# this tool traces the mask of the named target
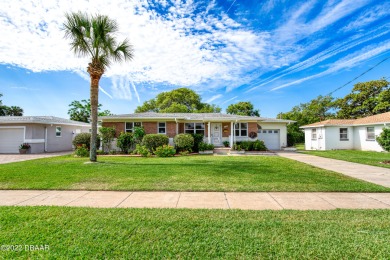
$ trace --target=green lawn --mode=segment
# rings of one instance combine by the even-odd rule
[[[113,157],[99,157],[99,163],[91,164],[84,164],[88,160],[84,158],[73,158],[71,155],[0,165],[0,189],[44,189],[99,190],[190,191],[352,191],[379,192],[390,191],[388,188],[365,182],[288,159],[275,156],[243,156],[239,157],[217,156],[190,156],[167,158]]]
[[[346,210],[324,211],[245,211],[166,209],[107,209],[52,207],[0,207],[0,245],[14,245],[20,251],[11,251],[9,246],[0,251],[0,258],[5,259],[27,258],[58,259],[112,259],[116,258],[131,259],[195,258],[200,259],[262,259],[266,258],[289,259],[390,259],[390,210]],[[49,250],[43,251],[25,251],[25,245],[48,246]]]
[[[331,150],[327,151],[302,151],[303,153],[308,154],[329,158],[347,161],[359,163],[381,167],[390,168],[390,164],[382,164],[382,162],[386,160],[390,160],[390,153],[380,152],[365,151],[353,150]]]

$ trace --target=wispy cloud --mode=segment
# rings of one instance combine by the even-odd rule
[[[210,103],[214,101],[215,100],[219,99],[220,98],[224,95],[221,94],[217,94],[213,96],[206,100],[206,103]]]
[[[222,105],[226,103],[230,102],[236,99],[237,98],[239,97],[237,96],[233,96],[235,97],[226,100],[221,103],[221,105]]]

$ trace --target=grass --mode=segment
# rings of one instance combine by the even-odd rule
[[[305,143],[297,143],[294,145],[297,150],[305,150]]]
[[[49,207],[0,207],[0,245],[21,245],[20,251],[4,250],[0,251],[0,259],[38,259],[114,259],[118,258],[131,259],[195,258],[200,259],[261,259],[265,258],[290,259],[390,259],[390,210],[346,210],[324,211],[244,211],[165,209],[108,209]],[[25,250],[25,245],[48,245],[50,250],[32,251]]]
[[[0,165],[0,189],[49,189],[72,190],[132,190],[155,191],[330,191],[379,192],[390,191],[390,189],[381,186],[351,178],[343,175],[277,156],[243,156],[239,157],[215,156],[190,156],[167,158],[113,157],[99,157],[99,163],[85,164],[86,158],[73,158],[71,155]]]
[[[351,150],[331,150],[327,151],[303,151],[303,153],[313,155],[329,158],[341,160],[358,163],[387,168],[390,168],[390,164],[382,164],[382,162],[386,160],[390,160],[390,153],[380,152],[367,151]]]

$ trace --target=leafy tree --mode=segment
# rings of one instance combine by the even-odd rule
[[[100,136],[102,140],[102,147],[103,153],[108,153],[111,149],[111,144],[113,140],[115,137],[116,132],[115,128],[111,127],[100,127],[99,130]]]
[[[292,120],[296,121],[296,123],[290,124],[287,127],[287,137],[288,145],[290,146],[300,142],[304,142],[304,134],[299,128],[300,126],[309,124],[317,122],[323,120],[335,117],[335,114],[332,112],[334,108],[333,97],[329,96],[321,96],[321,95],[307,103],[302,103],[298,106],[294,106],[289,112],[279,113],[278,118]]]
[[[255,110],[253,104],[250,102],[237,102],[239,103],[229,105],[226,110],[227,113],[230,114],[240,115],[247,116],[260,116],[259,110]]]
[[[390,152],[390,129],[388,126],[387,128],[383,128],[383,130],[381,134],[377,137],[376,138],[376,139],[378,143],[385,151]]]
[[[338,118],[351,119],[369,116],[386,112],[390,111],[390,87],[389,82],[383,79],[364,82],[356,83],[353,88],[351,93],[342,98],[336,100],[335,105],[338,110],[337,115]]]
[[[90,59],[87,69],[91,79],[90,89],[91,111],[91,121],[92,127],[91,136],[91,140],[95,140],[97,136],[98,99],[99,80],[112,62],[120,62],[124,60],[131,60],[133,57],[133,49],[126,38],[122,43],[117,43],[114,33],[118,32],[118,26],[115,20],[110,19],[107,15],[97,15],[91,16],[85,13],[78,12],[78,13],[65,14],[66,20],[64,24],[65,37],[70,39],[71,50],[78,56],[87,57]],[[90,161],[94,162],[97,160],[96,151],[96,143],[91,141]]]
[[[74,101],[69,105],[70,109],[68,111],[69,116],[70,114],[70,119],[72,120],[89,123],[90,122],[91,114],[91,106],[90,99],[86,100],[76,101]],[[100,103],[98,106],[98,116],[108,116],[113,114],[108,110],[100,111],[100,109],[102,105]]]
[[[2,104],[2,100],[0,100],[0,116],[23,116],[23,109],[21,107],[17,106],[12,106],[8,107],[8,106]],[[3,96],[0,92],[0,99]]]
[[[137,107],[135,111],[137,113],[147,112],[170,113],[210,113],[214,112],[218,113],[222,110],[219,107],[205,103],[201,103],[201,97],[197,93],[190,89],[186,88],[181,88],[170,91],[158,94],[156,98],[146,101],[142,105]]]

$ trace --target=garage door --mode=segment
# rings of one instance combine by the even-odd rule
[[[0,153],[18,153],[18,149],[20,145],[24,142],[24,129],[22,128],[0,128]]]
[[[278,129],[262,129],[258,130],[258,139],[264,141],[264,142],[266,146],[269,150],[280,150],[280,130]]]

